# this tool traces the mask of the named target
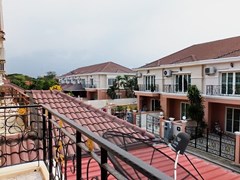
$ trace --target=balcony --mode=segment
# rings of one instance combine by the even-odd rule
[[[159,85],[158,84],[154,85],[139,84],[138,83],[139,89],[139,91],[156,92],[159,92]]]
[[[49,175],[48,179],[86,179],[90,178],[113,179],[126,179],[126,177],[131,176],[137,172],[138,176],[142,179],[170,179],[169,176],[150,165],[144,162],[118,146],[110,142],[113,139],[124,139],[124,135],[119,136],[116,132],[103,133],[105,138],[101,137],[90,131],[85,127],[79,124],[45,105],[28,105],[16,106],[13,105],[9,106],[0,106],[1,117],[0,126],[1,131],[0,138],[0,167],[2,171],[5,168],[20,164],[25,164],[31,162],[37,162],[38,166],[44,163]],[[118,162],[123,166],[130,167],[134,173],[126,175],[124,170],[118,167]],[[129,141],[130,136],[126,136],[126,141]]]
[[[98,86],[95,84],[87,84],[86,83],[85,88],[96,88]]]
[[[175,93],[186,94],[189,86],[191,85],[180,86],[178,85],[165,84],[164,86],[163,84],[163,92],[168,93]]]
[[[232,86],[226,85],[206,85],[206,95],[221,96],[240,96],[240,85],[230,85]]]

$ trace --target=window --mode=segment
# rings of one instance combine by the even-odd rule
[[[151,111],[156,111],[160,110],[160,101],[156,99],[152,99],[152,107]]]
[[[90,81],[90,85],[93,85],[93,79],[91,77]]]
[[[191,75],[187,74],[183,75],[176,75],[175,84],[176,87],[175,88],[176,92],[187,92],[188,87],[191,85]]]
[[[108,81],[108,86],[113,86],[115,79],[116,78],[109,78]]]
[[[145,76],[144,80],[145,78],[145,90],[150,90],[148,91],[152,90],[155,90],[155,76]]]
[[[187,120],[189,117],[188,112],[189,104],[184,102],[183,103],[182,101],[181,106],[180,112],[181,112],[180,116],[181,120],[183,116],[185,116]]]
[[[239,131],[240,129],[240,109],[231,108],[227,108],[226,113],[226,131],[234,133],[235,131]]]
[[[227,95],[232,94],[239,95],[240,93],[240,72],[231,72],[227,73],[222,73],[221,80],[221,92],[223,95]]]

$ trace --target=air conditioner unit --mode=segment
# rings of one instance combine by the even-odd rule
[[[207,75],[211,75],[216,73],[216,68],[214,67],[209,67],[205,68],[205,74]]]
[[[172,75],[172,71],[170,70],[165,70],[164,69],[163,74],[165,77],[170,77]]]

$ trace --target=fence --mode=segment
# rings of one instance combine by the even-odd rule
[[[191,135],[191,140],[189,144],[189,146],[205,151],[212,154],[217,155],[230,160],[234,160],[235,158],[235,138],[232,137],[228,135],[221,133],[222,132],[216,133],[211,133],[207,128],[205,132],[201,133],[201,129],[196,127],[186,127],[186,132]]]
[[[160,136],[159,132],[160,124],[159,118],[155,117],[151,115],[147,114],[146,121],[146,131],[150,132],[150,133],[154,134],[154,135],[159,137]]]

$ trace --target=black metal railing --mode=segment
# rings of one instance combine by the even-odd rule
[[[199,128],[195,127],[188,127],[190,126],[186,127],[186,132],[191,136],[191,140],[189,144],[189,146],[202,150],[209,153],[223,157],[230,160],[234,160],[235,158],[235,138],[221,132],[215,133],[210,132],[208,128],[204,131]]]
[[[226,85],[206,85],[206,95],[219,95],[236,96],[240,96],[240,85],[230,85],[232,86]]]
[[[158,137],[159,137],[159,134],[160,122],[159,118],[156,117],[149,114],[147,114],[146,119],[146,131],[150,132],[151,133]]]
[[[85,84],[85,88],[96,88],[98,86],[95,84]]]
[[[139,91],[144,91],[155,92],[159,92],[159,85],[157,84],[153,85],[139,84],[138,83],[139,89]]]
[[[163,86],[163,92],[170,93],[185,93],[183,94],[187,93],[188,87],[191,85],[182,86],[176,85],[166,84],[164,85]]]
[[[40,120],[41,116],[39,113],[40,106],[36,105],[26,106],[1,106],[0,109],[0,167],[10,166],[11,165],[23,163],[36,161],[42,159],[42,151],[43,149],[41,145],[42,140],[43,136],[41,129],[42,125]]]
[[[108,131],[103,134],[103,137],[108,140],[112,142],[118,137],[124,142],[121,146],[121,148],[127,151],[132,151],[130,150],[132,149],[127,146],[127,141],[130,139],[141,145],[139,148],[140,149],[144,146],[143,150],[148,151],[150,152],[148,157],[145,157],[145,160],[149,162],[150,165],[155,166],[156,166],[163,171],[170,171],[165,167],[168,166],[173,167],[174,165],[175,160],[164,152],[164,149],[169,147],[168,143],[167,143],[161,139],[157,138],[153,140],[140,138],[137,137],[136,134],[128,134],[116,131],[112,130],[114,131]],[[141,173],[136,171],[130,167],[126,168],[123,168],[122,164],[123,164],[121,160],[118,158],[114,157],[110,155],[110,158],[112,162],[116,162],[114,164],[118,170],[124,174],[127,179],[144,179],[144,177]],[[181,172],[181,177],[178,177],[180,179],[199,179],[189,171],[183,166],[180,164],[178,164],[178,172]],[[177,178],[176,177],[174,174],[171,177]],[[195,171],[201,176],[197,170]],[[157,164],[156,162],[155,160],[157,160]]]
[[[3,130],[0,136],[0,156],[1,162],[0,167],[8,166],[13,164],[17,164],[35,161],[44,161],[49,172],[49,179],[67,179],[70,177],[74,177],[74,179],[86,179],[90,176],[87,168],[87,172],[85,175],[86,170],[83,170],[83,159],[86,158],[90,160],[87,162],[93,161],[99,165],[99,175],[95,175],[90,178],[96,178],[107,179],[108,176],[112,176],[118,179],[126,179],[126,177],[117,170],[109,161],[109,154],[113,155],[132,168],[136,171],[140,172],[143,176],[149,179],[170,179],[167,175],[163,173],[117,146],[77,123],[47,106],[32,105],[30,106],[10,106],[0,107],[0,111],[3,111],[2,117],[4,121],[1,126]],[[14,163],[8,163],[11,157],[19,160]],[[94,143],[94,150],[91,148]],[[14,149],[10,151],[6,149]]]

